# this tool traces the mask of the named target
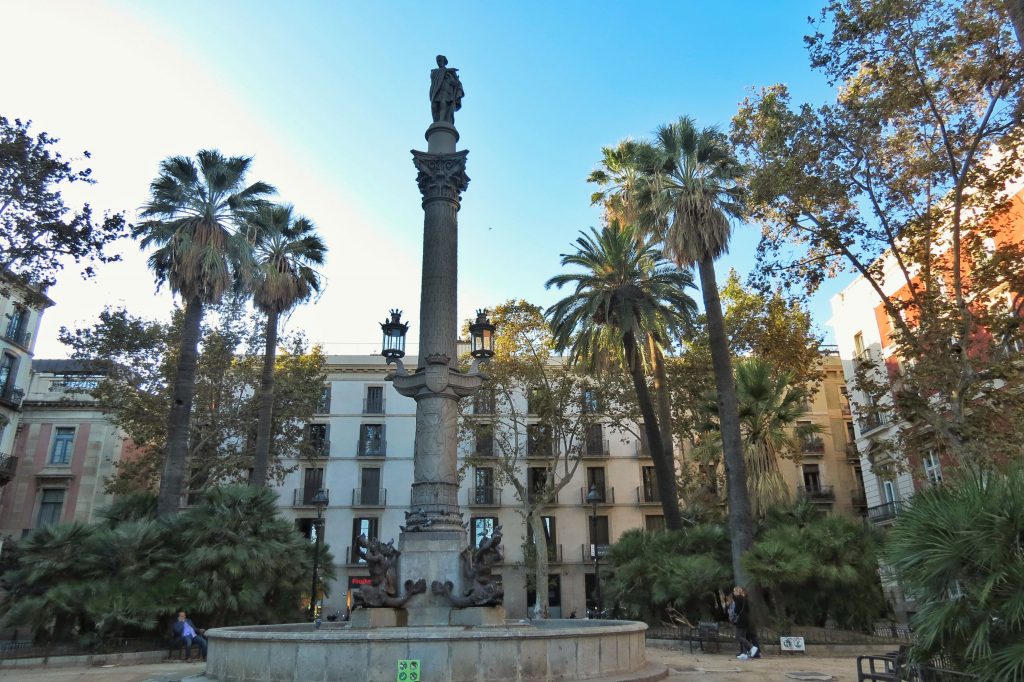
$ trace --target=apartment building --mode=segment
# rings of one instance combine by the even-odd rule
[[[6,483],[10,481],[17,467],[17,460],[14,454],[15,441],[21,419],[22,405],[28,385],[35,343],[42,314],[53,302],[40,291],[27,285],[16,275],[0,267],[0,497]]]
[[[79,521],[91,522],[96,520],[98,511],[113,500],[104,491],[104,480],[112,474],[124,448],[124,439],[119,431],[96,405],[89,393],[103,378],[105,371],[102,366],[78,360],[41,360],[31,362],[20,408],[20,420],[13,453],[18,463],[0,501],[0,536],[21,537],[33,529],[59,522]]]

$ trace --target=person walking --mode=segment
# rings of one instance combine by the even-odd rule
[[[733,599],[729,614],[730,620],[735,626],[737,642],[740,646],[740,653],[736,658],[740,660],[746,660],[754,658],[760,658],[760,648],[757,640],[756,629],[750,611],[750,607],[745,590],[740,586],[735,586],[733,590]]]

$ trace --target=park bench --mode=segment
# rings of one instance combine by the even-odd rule
[[[694,654],[695,648],[699,647],[700,651],[704,653],[716,653],[720,651],[720,644],[721,644],[719,623],[708,621],[700,621],[696,627],[692,627],[689,632],[690,652]]]
[[[900,682],[907,660],[908,647],[902,645],[899,650],[882,655],[862,655],[857,657],[858,682]]]

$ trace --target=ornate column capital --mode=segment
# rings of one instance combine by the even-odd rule
[[[450,201],[458,208],[460,204],[461,194],[468,187],[469,179],[465,172],[468,149],[450,154],[435,154],[412,150],[414,164],[418,171],[417,182],[422,195],[424,205],[435,200],[443,200]]]

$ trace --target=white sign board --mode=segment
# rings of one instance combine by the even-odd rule
[[[782,652],[805,652],[805,643],[803,637],[784,637],[786,636],[780,638],[780,647]]]

